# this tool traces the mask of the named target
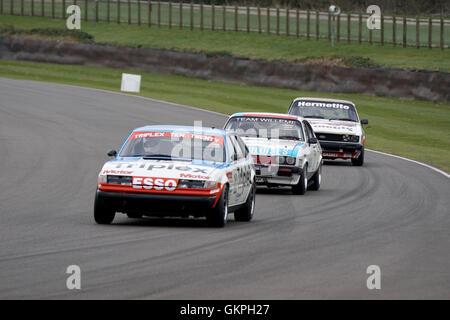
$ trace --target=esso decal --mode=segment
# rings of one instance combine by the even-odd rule
[[[133,177],[132,182],[132,187],[135,189],[144,189],[148,190],[152,189],[157,190],[174,191],[176,188],[178,183],[177,179],[156,178],[140,177]]]

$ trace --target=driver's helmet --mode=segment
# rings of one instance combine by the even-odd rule
[[[144,144],[143,144],[145,153],[148,153],[155,150],[160,143],[160,139],[156,138],[145,138]]]

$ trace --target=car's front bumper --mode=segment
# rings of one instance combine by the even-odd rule
[[[255,164],[256,180],[257,185],[293,185],[297,184],[299,179],[300,173],[300,169],[295,166],[283,165],[259,164]]]
[[[118,212],[131,213],[137,212],[143,214],[162,216],[177,216],[189,214],[196,216],[203,216],[207,214],[207,210],[214,207],[217,198],[216,195],[212,196],[175,195],[165,194],[139,193],[123,193],[97,190],[97,196],[104,206],[111,208]]]
[[[322,157],[325,159],[334,159],[338,158],[349,159],[358,158],[364,146],[362,144],[356,143],[328,142],[330,141],[319,141],[322,149]]]

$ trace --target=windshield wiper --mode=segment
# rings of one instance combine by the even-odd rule
[[[169,155],[163,154],[152,154],[148,155],[143,155],[143,159],[147,159],[160,158],[164,158],[171,159],[173,158]]]
[[[328,120],[333,121],[331,120],[342,121],[349,121],[356,122],[355,120],[348,118],[331,118]]]
[[[324,119],[324,117],[322,116],[303,116],[303,118],[313,118]]]

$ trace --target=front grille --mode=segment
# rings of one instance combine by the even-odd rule
[[[273,156],[266,156],[256,155],[252,155],[254,162],[254,163],[259,164],[263,164],[267,165],[272,164],[276,164],[279,163],[275,160],[278,160]]]
[[[316,133],[316,138],[317,136],[318,140],[325,141],[344,141],[343,139],[343,135],[339,134],[321,133]]]
[[[359,136],[355,135],[347,134],[341,135],[343,134],[318,133],[316,135],[319,141],[328,141],[345,142],[349,142],[358,143],[359,141]]]

